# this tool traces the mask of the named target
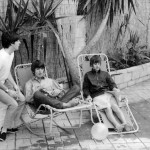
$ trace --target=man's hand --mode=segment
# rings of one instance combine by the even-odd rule
[[[19,87],[16,85],[12,86],[14,87],[15,91],[19,91]]]
[[[113,91],[118,92],[120,92],[120,89],[116,88],[113,88]]]
[[[121,104],[122,97],[120,91],[121,90],[117,88],[113,88],[113,91],[115,91],[115,94],[114,95],[118,104],[119,107]]]
[[[61,92],[61,90],[59,89],[55,89],[54,88],[53,93],[54,96],[58,96]]]
[[[60,98],[65,94],[65,91],[62,90],[58,95],[59,99]]]
[[[92,97],[89,95],[86,99],[86,101],[92,101]]]
[[[16,98],[17,98],[18,94],[17,92],[9,89],[8,93],[11,97]]]

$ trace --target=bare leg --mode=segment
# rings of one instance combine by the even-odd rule
[[[8,106],[5,117],[3,127],[2,132],[6,132],[8,127],[9,129],[12,125],[15,118],[15,112],[18,106],[17,102],[5,92],[4,91],[0,89],[0,101],[6,105]]]
[[[123,113],[119,107],[115,102],[114,104],[112,100],[111,103],[111,107],[112,109],[116,114],[120,120],[126,131],[130,131],[132,127],[130,124],[128,124]]]
[[[116,120],[114,116],[111,108],[107,108],[106,107],[105,112],[108,118],[115,127],[119,133],[120,132],[122,131],[124,126],[119,124]]]
[[[121,123],[126,124],[127,123],[125,118],[124,115],[121,110],[118,106],[119,105],[113,104],[112,103],[111,107],[114,112],[115,112],[119,119],[120,119]]]
[[[16,110],[15,114],[14,127],[12,128],[15,128],[22,124],[22,121],[20,119],[23,111],[25,107],[25,102],[21,101],[19,101],[17,110]]]

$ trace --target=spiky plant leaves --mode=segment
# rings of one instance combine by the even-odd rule
[[[5,32],[17,32],[22,26],[25,22],[25,17],[28,4],[28,2],[30,0],[27,0],[27,2],[26,3],[21,0],[20,1],[18,5],[17,13],[14,8],[15,7],[13,1],[14,0],[9,0],[8,3],[8,7],[6,17],[4,21],[2,18],[3,17],[0,17],[0,21],[1,25],[0,31]],[[23,8],[22,6],[22,2],[23,3],[25,4]]]

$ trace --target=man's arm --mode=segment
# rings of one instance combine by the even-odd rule
[[[20,90],[19,89],[11,74],[11,72],[8,77],[8,79],[11,83],[16,91]]]
[[[12,97],[16,98],[17,96],[17,95],[16,91],[15,91],[8,89],[0,80],[0,89],[1,89],[6,92],[6,93]]]
[[[115,87],[117,90],[117,85],[116,84],[112,78],[109,74],[110,73],[107,73],[106,80],[108,84],[109,88],[109,90],[111,90],[112,91]]]
[[[34,95],[33,91],[31,81],[28,81],[25,85],[25,97],[27,102],[31,102],[33,97],[33,93]]]
[[[7,94],[8,93],[8,89],[0,80],[0,89],[4,90]]]
[[[120,101],[121,101],[121,94],[120,94],[120,89],[119,90],[115,82],[114,81],[111,76],[108,74],[107,81],[108,81],[109,86],[110,90],[111,90],[110,92],[115,98],[119,106],[120,105]],[[113,91],[111,92],[111,91]]]

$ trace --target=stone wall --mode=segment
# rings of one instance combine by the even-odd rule
[[[148,63],[141,65],[132,67],[130,68],[118,70],[117,71],[113,71],[111,72],[112,76],[114,74],[113,78],[116,83],[120,89],[122,89],[136,84],[143,81],[150,79],[150,63]]]

